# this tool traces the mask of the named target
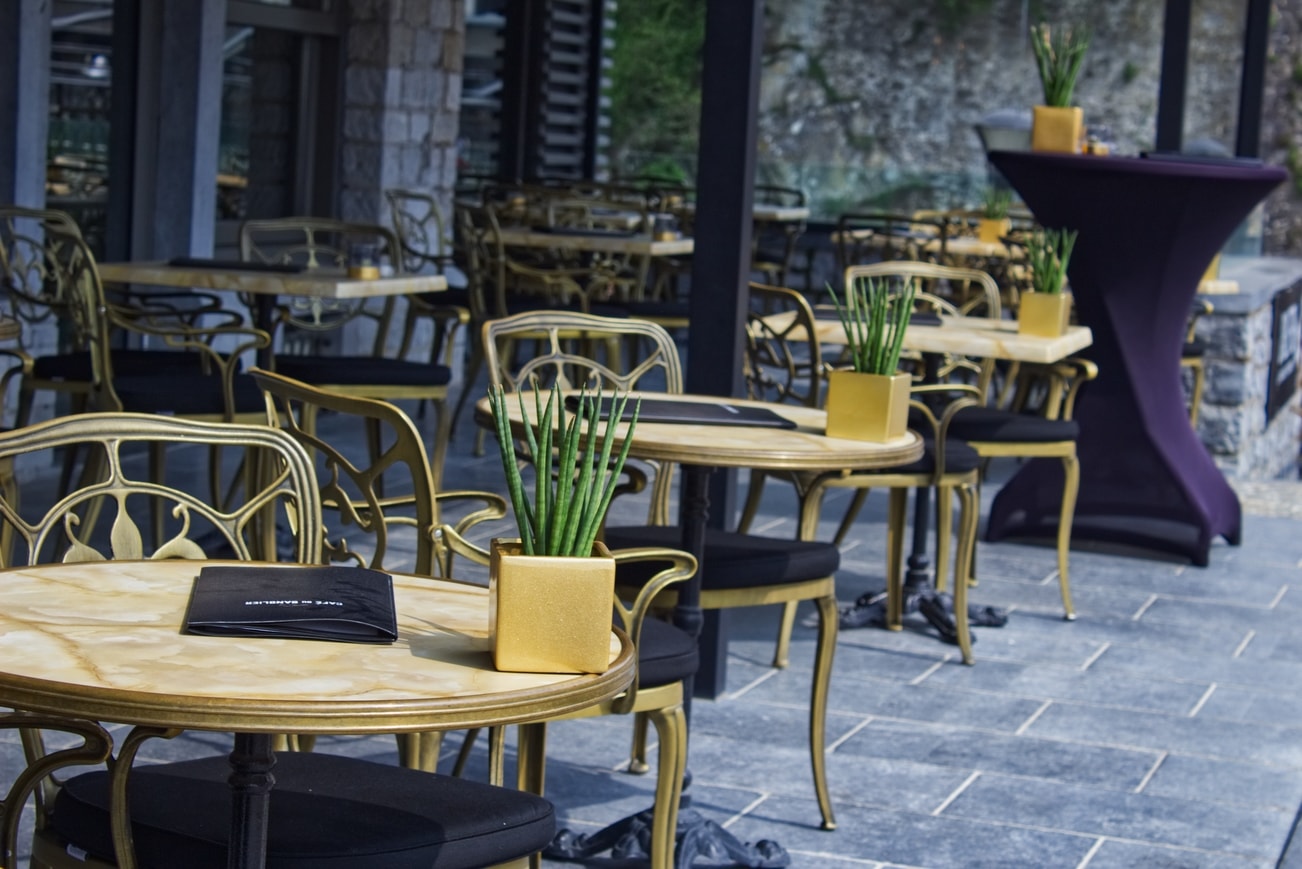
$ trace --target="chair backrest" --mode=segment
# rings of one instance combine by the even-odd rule
[[[813,338],[817,334],[814,311],[807,299],[795,290],[752,282],[749,286],[751,305],[748,315],[747,348],[744,371],[749,397],[754,399],[801,404],[810,407],[821,407],[824,372],[820,343]]]
[[[923,249],[926,244],[943,243],[948,229],[946,220],[889,211],[846,212],[839,216],[835,235],[838,267],[842,272],[852,266],[879,261],[909,260],[914,261],[924,259]]]
[[[194,376],[219,380],[220,401],[214,396],[212,407],[205,407],[200,415],[220,417],[229,422],[235,418],[237,409],[235,382],[243,354],[267,346],[270,337],[256,329],[231,324],[236,315],[225,317],[220,325],[208,327],[190,325],[189,317],[164,307],[133,305],[129,300],[110,302],[106,297],[94,256],[76,227],[56,218],[42,224],[49,256],[46,280],[62,285],[57,294],[67,303],[63,312],[69,329],[77,338],[77,345],[89,351],[92,368],[92,394],[94,408],[108,412],[124,410],[115,382],[112,351],[116,332],[132,333],[145,339],[164,342],[169,349],[192,351],[202,362]]]
[[[11,464],[22,477],[21,466],[49,465],[56,450],[79,450],[87,457],[81,484],[63,496],[38,497],[35,482],[0,491],[0,527],[24,548],[2,554],[7,563],[32,565],[52,561],[232,557],[243,561],[275,553],[274,518],[285,517],[294,534],[294,561],[318,564],[321,556],[321,509],[311,462],[302,447],[287,434],[264,425],[209,423],[150,414],[94,413],[63,417],[0,434],[0,463]],[[228,459],[244,459],[244,493],[234,505],[214,505],[208,496],[195,493],[207,489],[207,477],[172,482],[152,480],[142,447],[203,450],[220,447]],[[146,552],[138,521],[143,512],[161,504],[168,519],[163,532],[166,539],[152,553]],[[110,522],[98,522],[99,515],[109,503],[115,508]]]
[[[897,281],[911,280],[919,292],[947,301],[962,315],[999,319],[1002,315],[999,286],[992,276],[982,270],[914,261],[893,261],[851,266],[844,271],[844,286],[849,286],[858,278],[876,278]]]
[[[320,465],[322,509],[337,518],[337,527],[325,529],[324,554],[329,561],[343,561],[383,570],[386,558],[406,544],[399,542],[414,536],[416,573],[422,575],[448,575],[447,553],[439,548],[435,530],[441,522],[434,478],[421,435],[407,414],[389,402],[332,393],[272,372],[255,369],[251,372],[266,397],[269,423],[283,427]],[[322,410],[361,424],[347,447],[344,439],[329,439],[306,421],[319,417]],[[377,451],[368,450],[368,440],[381,445]]]
[[[440,272],[449,260],[450,254],[442,212],[433,196],[422,192],[395,188],[385,190],[385,196],[390,208],[391,220],[401,253],[403,271],[416,273],[426,266],[433,266]]]
[[[634,318],[616,318],[564,311],[533,311],[487,322],[482,326],[482,340],[491,384],[513,392],[556,384],[571,390],[598,380],[606,388],[681,393],[685,387],[678,350],[670,334],[658,324]],[[651,463],[654,468],[649,516],[653,525],[667,522],[673,472],[673,465]],[[519,353],[526,361],[514,368],[513,359],[524,342],[534,342],[534,355]],[[607,357],[603,362],[593,357],[597,346],[604,347]],[[624,347],[633,359],[614,358]]]
[[[246,220],[239,226],[240,259],[251,262],[298,265],[307,269],[330,268],[341,269],[347,267],[352,252],[360,246],[370,248],[377,265],[388,263],[397,274],[403,271],[402,249],[395,232],[381,225],[354,223],[328,218],[291,216],[281,218]],[[305,333],[332,331],[359,317],[367,317],[375,322],[374,356],[384,355],[396,299],[386,295],[375,308],[364,301],[293,297],[282,299],[283,308],[282,320]]]
[[[0,288],[3,292],[9,312],[23,325],[32,326],[55,322],[69,316],[69,293],[74,290],[63,279],[64,270],[59,266],[63,239],[82,236],[73,217],[62,211],[33,209],[10,205],[0,206]],[[76,348],[85,348],[84,335],[69,335],[68,339]],[[23,329],[23,335],[31,334],[29,329]]]

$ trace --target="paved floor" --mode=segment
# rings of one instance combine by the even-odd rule
[[[828,720],[829,770],[839,829],[820,831],[804,736],[814,631],[797,627],[789,670],[770,668],[777,611],[760,609],[733,614],[727,694],[692,706],[692,807],[746,841],[777,840],[798,867],[1216,867],[1274,867],[1285,853],[1302,795],[1302,573],[1302,490],[1296,482],[1251,487],[1242,547],[1216,546],[1208,568],[1094,552],[1073,552],[1072,577],[1079,620],[1063,622],[1052,550],[1011,544],[981,544],[975,602],[1009,609],[1007,626],[977,629],[976,664],[969,668],[917,618],[897,634],[870,627],[841,633]],[[549,733],[548,793],[568,827],[585,833],[650,804],[654,778],[624,773],[631,728],[627,717],[554,724]],[[837,592],[845,602],[880,585],[884,558],[881,496],[874,496],[844,551]],[[495,455],[472,457],[473,427],[463,423],[447,458],[447,488],[496,486],[501,472]],[[770,484],[760,528],[776,536],[793,533],[792,498],[784,486]],[[144,761],[223,749],[225,737],[208,733],[161,744]],[[328,740],[320,748],[392,759],[391,738]],[[828,499],[827,535],[845,500]],[[15,745],[0,744],[0,763],[13,767]],[[1302,866],[1296,850],[1283,865]],[[481,536],[510,531],[499,525]]]

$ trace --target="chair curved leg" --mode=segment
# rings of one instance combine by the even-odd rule
[[[953,607],[958,642],[964,664],[970,665],[974,663],[972,650],[967,601],[968,583],[963,580],[964,576],[970,573],[975,547],[979,516],[979,503],[976,484],[956,486],[960,502],[960,533],[958,551],[956,556]]]
[[[936,589],[941,592],[945,591],[948,578],[948,569],[953,517],[953,493],[947,488],[939,487],[935,493],[936,503],[936,550],[934,572]],[[960,581],[957,577],[955,583]]]
[[[442,743],[443,733],[439,731],[407,733],[397,735],[399,765],[407,768],[436,773]]]
[[[633,737],[628,770],[630,774],[644,775],[650,769],[647,760],[647,742],[648,722],[646,713],[639,712],[634,714],[633,725]]]
[[[789,653],[791,637],[794,627],[798,604],[792,600],[784,604],[779,626],[778,634],[772,666],[777,669],[786,669],[789,665]]]
[[[659,741],[659,757],[651,833],[650,864],[653,869],[673,869],[675,862],[675,843],[678,812],[686,766],[687,723],[681,703],[670,707],[651,711],[646,714],[656,728]]]
[[[477,727],[466,731],[453,766],[452,775],[456,777],[463,776],[474,746],[481,729]]]
[[[761,470],[751,470],[746,498],[738,524],[738,533],[746,533],[758,512],[767,475]]]
[[[465,367],[461,394],[458,399],[450,421],[450,432],[454,434],[462,412],[477,379],[484,362],[484,355],[477,338],[472,343],[470,358]],[[477,440],[476,449],[476,455],[483,455],[483,442],[481,437]],[[469,334],[475,333],[472,328]]]
[[[489,783],[498,786],[504,785],[505,779],[505,738],[506,734],[504,726],[495,726],[489,728],[488,740],[489,744]],[[525,761],[522,755],[518,755],[518,762],[522,772],[525,768]],[[518,748],[518,752],[523,753],[524,747],[523,742]],[[521,729],[524,730],[533,725],[522,725]],[[541,794],[540,790],[535,793]]]
[[[445,399],[431,400],[434,410],[437,415],[437,423],[435,429],[433,449],[430,453],[431,474],[436,491],[441,491],[448,444],[451,436],[451,416]]]
[[[904,488],[892,487],[889,494],[887,548],[887,612],[886,627],[891,630],[902,630],[903,591],[903,566],[904,538],[908,490]]]
[[[862,508],[871,489],[864,488],[856,490],[851,503],[833,539],[833,543],[839,546],[844,542],[849,530]]]
[[[810,709],[809,736],[813,776],[816,795],[822,817],[822,829],[833,830],[836,825],[827,779],[826,766],[826,713],[839,624],[835,594],[816,599],[819,612],[819,635],[814,667]]]
[[[1079,486],[1079,462],[1074,452],[1070,455],[1063,457],[1064,475],[1064,488],[1057,535],[1057,553],[1060,590],[1064,607],[1064,619],[1075,620],[1076,616],[1070,593],[1069,572],[1069,556],[1071,532]]]

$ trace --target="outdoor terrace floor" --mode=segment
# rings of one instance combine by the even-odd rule
[[[1071,576],[1079,620],[1063,622],[1052,549],[1003,543],[979,545],[980,585],[971,592],[974,603],[1008,608],[1010,619],[1003,628],[976,628],[975,667],[961,665],[956,647],[942,644],[919,616],[895,633],[870,626],[840,635],[828,717],[829,774],[839,829],[819,830],[805,735],[815,631],[797,625],[788,670],[770,668],[777,609],[734,612],[726,694],[693,703],[690,758],[692,807],[746,841],[776,839],[798,867],[1172,867],[1302,867],[1302,845],[1286,853],[1302,793],[1302,485],[1284,482],[1246,487],[1243,546],[1217,545],[1207,568],[1098,552],[1074,551]],[[555,724],[549,730],[547,792],[565,826],[587,833],[651,803],[655,777],[626,774],[632,719],[610,717]],[[844,551],[837,592],[844,602],[881,585],[884,560],[883,494],[876,494]],[[466,419],[449,451],[444,488],[500,488],[500,464],[491,442],[486,457],[473,457],[474,423]],[[148,746],[140,763],[230,749],[226,735],[199,733]],[[757,532],[793,535],[793,498],[788,486],[770,482]],[[395,760],[392,737],[322,739],[317,749]],[[833,491],[824,512],[828,538],[849,494]],[[18,760],[13,739],[0,745],[0,773],[11,777]],[[618,506],[615,520],[639,521],[639,506]],[[1012,466],[996,466],[985,500],[991,495]],[[503,523],[480,528],[482,540],[512,530]],[[484,774],[483,740],[478,744],[473,774]],[[461,740],[445,740],[448,763]]]

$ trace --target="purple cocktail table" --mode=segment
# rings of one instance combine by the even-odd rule
[[[1097,363],[1100,376],[1083,390],[1074,415],[1080,425],[1078,452],[1082,472],[1072,539],[1119,543],[1182,556],[1203,567],[1208,563],[1210,544],[1219,535],[1238,545],[1242,519],[1238,499],[1189,424],[1181,386],[1179,363],[1187,319],[1200,278],[1214,255],[1255,205],[1288,176],[1284,170],[1247,161],[1195,161],[992,151],[989,157],[1044,226],[1075,229],[1080,233],[1068,269],[1079,321],[1093,330],[1093,345],[1085,354]],[[995,497],[988,523],[988,538],[1037,537],[1054,533],[1061,500],[1062,474],[1059,461],[1036,459],[1025,465]]]

